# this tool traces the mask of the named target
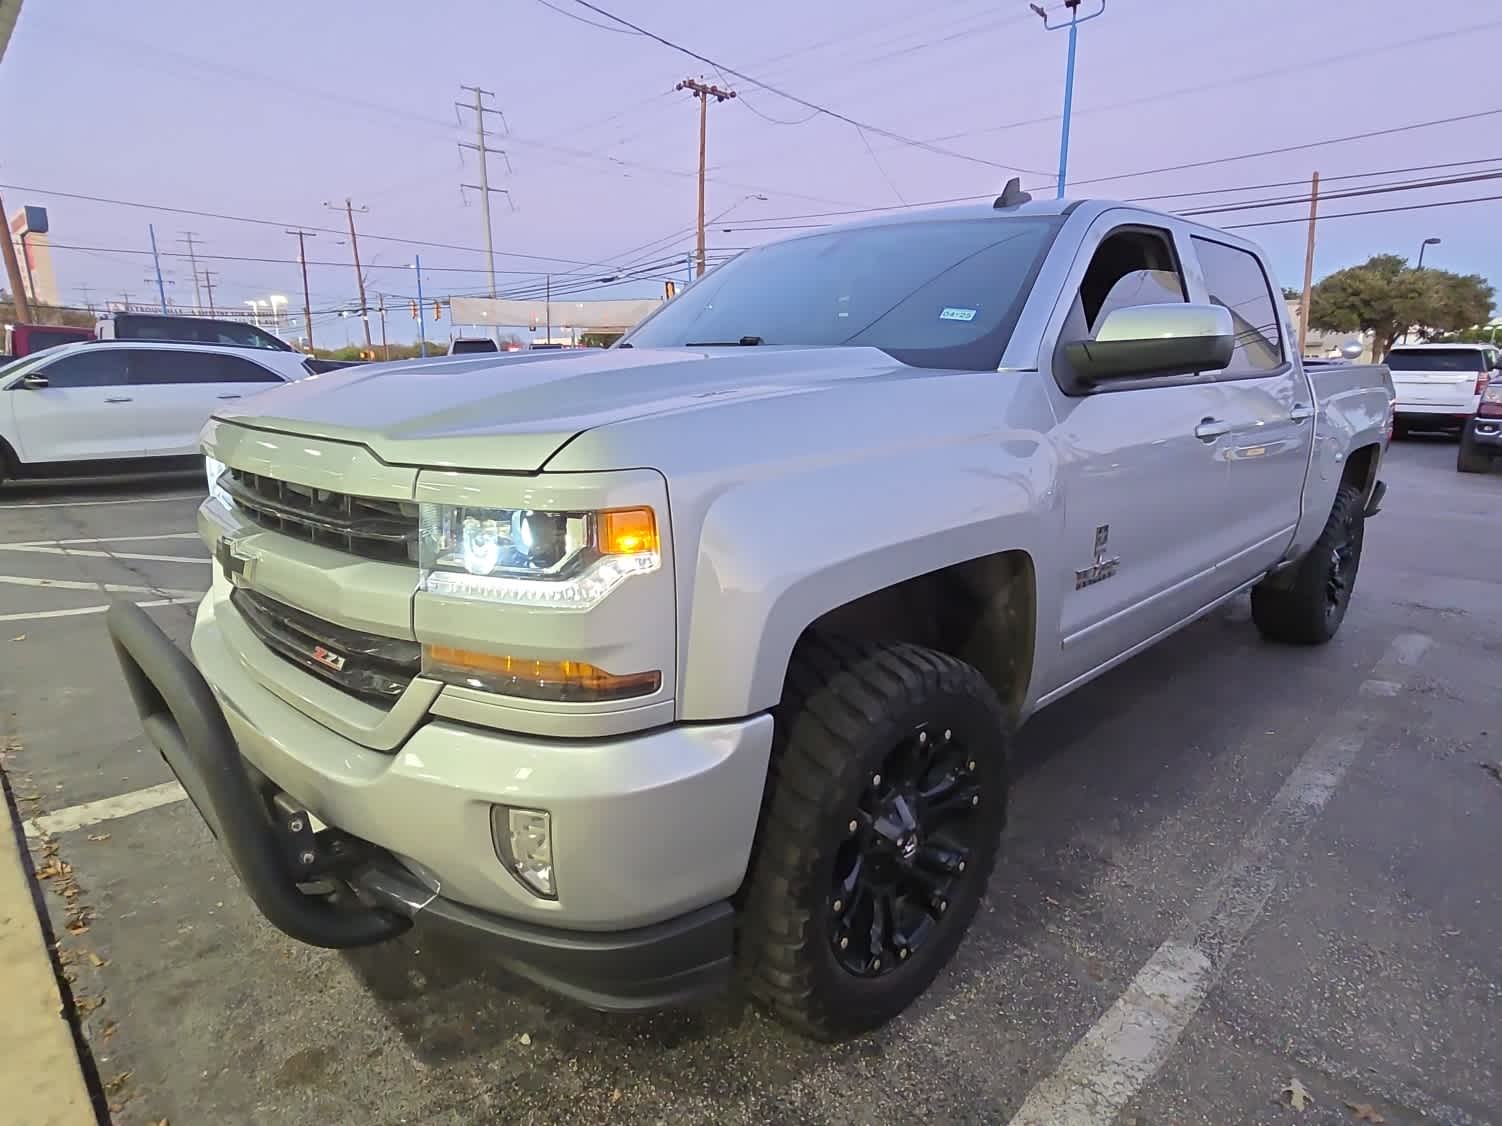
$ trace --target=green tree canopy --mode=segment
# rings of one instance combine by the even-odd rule
[[[1373,256],[1366,263],[1332,273],[1313,287],[1309,325],[1322,330],[1344,332],[1359,330],[1373,333],[1375,355],[1385,357],[1400,334],[1416,327],[1427,337],[1468,328],[1489,320],[1495,291],[1481,275],[1461,275],[1436,269],[1412,270],[1402,256],[1387,254]]]

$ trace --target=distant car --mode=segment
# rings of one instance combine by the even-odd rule
[[[102,340],[167,341],[263,349],[269,351],[294,352],[292,346],[256,325],[236,320],[168,314],[132,313],[114,313],[101,318],[96,327],[96,336]]]
[[[93,473],[114,469],[159,468],[200,463],[196,451],[198,433],[215,409],[311,374],[301,353],[168,343],[90,341],[55,348],[0,366],[0,479]]]
[[[76,326],[17,323],[4,326],[3,354],[0,358],[22,358],[50,348],[94,338],[94,334],[90,329]]]
[[[1397,393],[1394,426],[1396,436],[1402,437],[1410,430],[1439,430],[1460,433],[1475,414],[1491,374],[1499,363],[1497,350],[1486,344],[1424,344],[1420,345],[1400,345],[1392,349],[1386,360]]]
[[[1493,379],[1483,392],[1476,413],[1468,422],[1462,431],[1457,458],[1457,471],[1464,473],[1483,473],[1489,471],[1496,459],[1502,456],[1502,377]]]
[[[488,338],[458,338],[451,343],[449,350],[450,355],[481,353],[494,353],[500,350],[495,340]]]

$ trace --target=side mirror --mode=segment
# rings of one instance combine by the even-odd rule
[[[45,374],[38,372],[34,372],[25,376],[21,381],[21,386],[28,389],[42,389],[49,386],[49,381]]]
[[[1108,313],[1093,338],[1066,343],[1064,353],[1080,390],[1086,390],[1103,381],[1178,375],[1225,368],[1230,362],[1234,348],[1234,326],[1230,312],[1222,306],[1167,303],[1123,307]]]

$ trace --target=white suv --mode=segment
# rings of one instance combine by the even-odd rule
[[[197,434],[215,409],[309,374],[302,354],[170,343],[94,341],[53,348],[0,367],[0,481],[7,477],[39,477],[123,467],[159,467],[175,462],[196,462]]]
[[[1476,412],[1482,395],[1498,362],[1498,351],[1489,344],[1447,344],[1400,345],[1392,349],[1385,361],[1390,371],[1397,397],[1395,408],[1395,433],[1402,437],[1409,429],[1462,431]]]

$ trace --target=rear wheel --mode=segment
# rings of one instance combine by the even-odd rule
[[[1492,459],[1490,454],[1479,449],[1468,427],[1461,434],[1460,443],[1457,455],[1457,471],[1463,473],[1486,473],[1490,468]]]
[[[914,646],[808,638],[798,645],[778,714],[771,782],[743,917],[739,956],[751,991],[779,1016],[813,1036],[826,1039],[856,1034],[885,1023],[921,995],[955,952],[973,917],[996,859],[1006,813],[1005,714],[993,691],[975,669],[946,655]]]
[[[1327,643],[1339,629],[1348,607],[1359,567],[1364,536],[1363,492],[1352,485],[1342,485],[1338,490],[1332,510],[1319,540],[1295,567],[1291,581],[1285,585],[1259,584],[1252,592],[1252,612],[1254,623],[1265,638],[1286,643],[1311,645]]]

